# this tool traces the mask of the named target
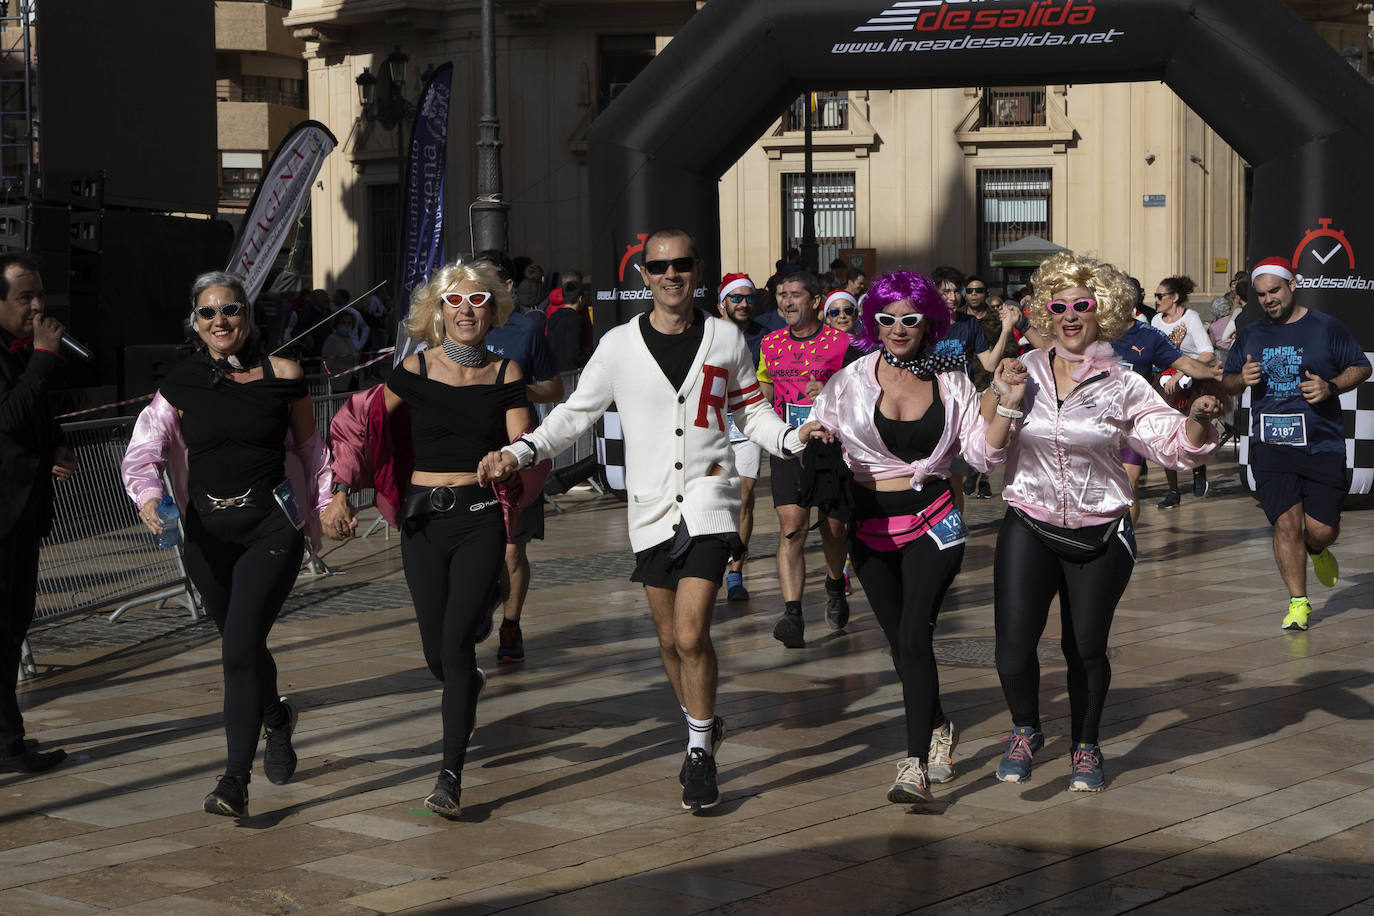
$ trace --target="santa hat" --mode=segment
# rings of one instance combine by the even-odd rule
[[[1292,266],[1287,259],[1280,257],[1272,257],[1261,260],[1253,267],[1251,273],[1252,282],[1262,274],[1271,274],[1291,282],[1295,277]]]
[[[755,285],[746,273],[731,273],[724,276],[721,281],[718,297],[718,302],[723,302],[726,296],[734,290],[747,287],[751,292],[755,290]]]
[[[825,299],[824,306],[828,309],[831,305],[841,301],[846,301],[852,305],[858,306],[853,295],[846,291],[837,289],[828,294]]]

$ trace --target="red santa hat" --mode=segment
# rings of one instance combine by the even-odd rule
[[[718,295],[718,302],[723,302],[726,296],[735,290],[747,287],[751,293],[756,288],[749,276],[744,273],[729,273],[722,278]]]
[[[837,289],[827,295],[824,302],[824,306],[826,309],[842,301],[846,302],[857,307],[857,303],[855,297],[844,289]]]
[[[1280,257],[1272,257],[1261,260],[1252,268],[1251,275],[1252,282],[1262,274],[1271,274],[1289,281],[1293,280],[1295,276],[1291,263],[1287,259]]]

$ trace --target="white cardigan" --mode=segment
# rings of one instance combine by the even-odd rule
[[[570,399],[556,407],[538,428],[523,438],[534,445],[535,453],[522,441],[507,447],[525,466],[537,458],[552,458],[569,447],[615,402],[624,437],[629,537],[633,551],[642,551],[673,538],[679,520],[685,520],[691,536],[737,532],[739,523],[740,488],[724,412],[730,410],[740,431],[772,454],[797,455],[802,447],[798,433],[777,417],[762,395],[744,338],[733,323],[706,316],[702,341],[681,389],[674,390],[645,343],[636,316],[605,334],[592,354]]]

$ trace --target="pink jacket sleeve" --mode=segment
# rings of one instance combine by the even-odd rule
[[[175,408],[158,393],[137,418],[128,448],[121,464],[121,474],[126,492],[138,510],[150,499],[161,499],[164,493],[162,474],[165,469],[171,479],[174,499],[182,513],[187,506],[187,453]]]
[[[309,440],[302,444],[295,443],[292,434],[288,428],[286,440],[285,472],[306,518],[305,530],[313,549],[318,552],[321,546],[322,528],[319,515],[328,505],[331,499],[333,479],[324,442],[317,429]],[[312,505],[315,511],[308,511],[307,507]]]
[[[1164,401],[1145,379],[1133,372],[1124,373],[1123,414],[1131,421],[1126,443],[1133,449],[1166,469],[1187,470],[1204,463],[1218,446],[1218,435],[1214,427],[1209,429],[1207,440],[1201,446],[1192,444],[1186,434],[1187,417]]]

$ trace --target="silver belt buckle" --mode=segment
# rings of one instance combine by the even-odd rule
[[[255,504],[252,494],[252,489],[250,488],[243,493],[233,497],[219,498],[206,493],[206,498],[210,504],[209,510],[211,513],[225,509],[250,507]]]
[[[440,514],[445,513],[454,508],[457,502],[453,487],[449,486],[431,487],[429,495],[430,506],[433,511]]]

